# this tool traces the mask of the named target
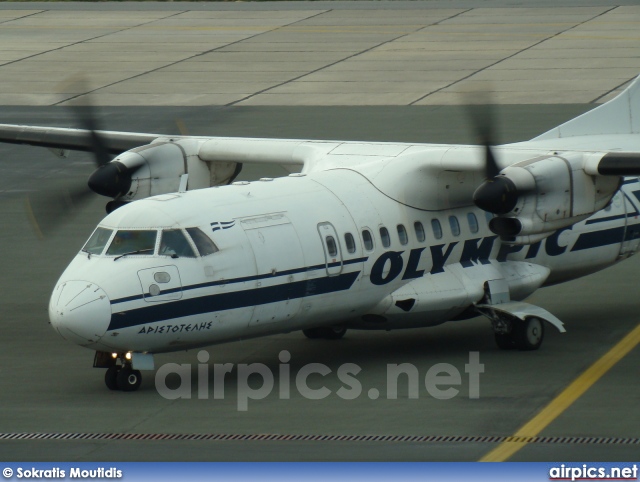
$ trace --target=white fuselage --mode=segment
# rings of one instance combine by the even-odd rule
[[[602,269],[635,252],[640,234],[637,178],[629,178],[606,209],[539,242],[525,246],[506,245],[488,229],[487,214],[472,204],[436,210],[419,209],[390,194],[379,176],[374,183],[366,170],[337,168],[321,171],[150,198],[132,203],[107,216],[99,226],[113,230],[112,239],[118,229],[140,229],[151,230],[199,228],[214,241],[219,251],[206,256],[174,257],[159,254],[160,233],[153,253],[132,254],[118,258],[104,254],[78,253],[58,282],[50,302],[50,317],[55,328],[66,338],[96,351],[166,352],[338,323],[357,328],[386,329],[431,326],[468,314],[468,309],[485,295],[484,287],[487,280],[504,279],[509,283],[512,299],[523,299],[541,286],[568,280]]]

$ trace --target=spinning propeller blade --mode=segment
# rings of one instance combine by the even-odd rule
[[[469,93],[466,99],[467,110],[469,118],[479,144],[484,148],[484,170],[485,180],[475,191],[473,197],[474,203],[482,210],[498,215],[507,213],[514,209],[518,201],[519,191],[511,180],[503,176],[499,176],[501,169],[498,165],[493,152],[492,146],[496,145],[494,108],[492,103],[490,89],[485,91]]]
[[[87,131],[96,169],[89,179],[88,185],[84,183],[80,184],[75,180],[67,182],[65,186],[54,191],[34,193],[26,198],[26,206],[27,214],[38,236],[42,238],[73,218],[79,208],[83,205],[96,193],[116,199],[127,192],[131,184],[131,176],[134,171],[119,163],[112,163],[110,154],[105,140],[99,133],[100,129],[98,117],[92,104],[88,100],[83,106],[73,105],[71,109],[82,129]],[[90,93],[91,89],[84,78],[75,78],[66,84],[72,87],[71,91],[81,93]]]

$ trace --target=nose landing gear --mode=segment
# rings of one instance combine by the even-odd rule
[[[142,379],[140,371],[133,368],[131,359],[132,357],[130,353],[112,353],[96,352],[96,357],[94,361],[94,367],[107,368],[105,375],[105,384],[109,390],[117,390],[127,392],[131,392],[137,390],[140,386]]]
[[[132,369],[130,365],[118,366],[120,365],[113,365],[106,370],[105,377],[105,385],[111,390],[119,390],[127,392],[136,390],[139,388],[142,379],[140,371]]]

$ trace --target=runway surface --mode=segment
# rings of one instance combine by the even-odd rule
[[[640,8],[636,2],[585,1],[579,2],[527,2],[526,9],[495,0],[484,2],[300,2],[126,3],[110,4],[0,3],[0,59],[1,105],[85,104],[91,91],[91,102],[101,105],[240,105],[436,105],[464,103],[468,95],[491,87],[495,92],[493,102],[519,104],[598,102],[610,97],[640,72],[640,59],[637,54]],[[78,72],[88,80],[84,83],[70,81]]]
[[[264,400],[250,401],[248,411],[238,411],[235,378],[228,380],[224,400],[197,399],[197,351],[157,356],[157,364],[184,363],[192,364],[193,398],[188,400],[166,400],[156,391],[153,377],[147,374],[138,393],[108,392],[103,385],[103,371],[91,368],[93,353],[62,340],[47,324],[47,301],[57,278],[101,218],[105,199],[95,196],[73,220],[43,242],[35,238],[23,212],[23,195],[74,181],[83,182],[93,169],[87,156],[75,153],[68,160],[58,159],[44,149],[21,146],[0,146],[0,249],[4,256],[0,303],[4,310],[0,343],[0,433],[49,434],[37,439],[12,440],[0,437],[0,459],[11,460],[478,460],[513,434],[597,360],[638,325],[638,257],[592,276],[537,292],[530,301],[551,311],[566,323],[567,335],[548,330],[543,348],[535,353],[498,351],[487,320],[479,319],[446,324],[432,329],[376,333],[350,331],[342,341],[309,341],[299,332],[207,348],[211,367],[216,363],[263,363],[277,372],[282,349],[291,353],[290,371],[294,374],[307,363],[323,363],[334,371],[344,363],[356,363],[361,369],[362,396],[345,401],[335,394],[342,384],[335,375],[310,379],[315,389],[324,384],[333,394],[321,400],[309,400],[292,388],[290,399],[279,399],[277,389]],[[175,105],[171,102],[136,107],[106,106],[99,113],[106,129],[174,133],[179,118],[192,134],[435,142],[472,142],[463,105],[397,105],[297,106],[294,95],[290,105]],[[638,373],[640,353],[636,347],[539,434],[546,439],[527,444],[508,460],[637,460],[640,423]],[[626,80],[598,84],[588,71],[574,81],[577,92],[589,93],[570,103],[554,104],[561,90],[525,94],[534,100],[521,104],[514,98],[496,109],[499,141],[525,140],[594,106],[590,103]],[[470,399],[464,382],[460,394],[449,400],[436,400],[422,387],[418,399],[409,399],[405,385],[400,384],[399,399],[369,398],[369,388],[385,394],[387,363],[412,363],[422,376],[436,363],[450,363],[463,373],[471,352],[478,352],[485,371],[480,378],[480,399]],[[53,73],[42,93],[1,109],[1,122],[43,125],[74,125],[72,112],[62,106],[51,106],[58,81]],[[637,60],[638,51],[615,44],[605,57]],[[242,4],[242,10],[299,12],[298,8]],[[372,13],[349,16],[365,24],[374,16],[391,18],[373,7]],[[136,438],[136,434],[185,434],[185,439]],[[139,12],[165,12],[177,7],[141,4]],[[241,175],[249,179],[279,171],[246,169]],[[116,17],[133,6],[100,6]],[[10,72],[0,65],[0,84],[9,86]],[[39,79],[56,70],[44,69],[27,77]],[[71,7],[48,7],[51,16]],[[27,35],[32,31],[15,29],[10,35]],[[101,434],[131,434],[131,439],[113,437]],[[612,6],[595,2],[595,9],[607,10]],[[634,11],[627,10],[626,20],[633,23]],[[99,105],[109,99],[96,92]],[[194,434],[227,436],[194,438]],[[584,11],[570,21],[579,23]],[[87,433],[87,440],[72,436]],[[66,434],[60,441],[52,433]],[[553,17],[553,7],[544,14]]]

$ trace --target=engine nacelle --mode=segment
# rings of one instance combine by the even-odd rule
[[[112,161],[96,170],[89,180],[89,185],[95,192],[115,199],[118,205],[156,195],[175,192],[179,190],[182,175],[188,174],[187,189],[192,190],[231,183],[240,171],[242,164],[235,162],[205,162],[197,156],[203,141],[191,138],[173,140],[166,138],[159,138],[150,144],[134,148],[119,155]]]
[[[592,175],[584,168],[603,158],[602,154],[574,154],[563,156],[554,153],[554,155],[542,156],[518,163],[503,169],[499,175],[480,186],[474,195],[477,205],[482,208],[497,215],[489,224],[490,229],[505,241],[514,244],[530,244],[546,238],[558,229],[570,226],[585,219],[606,206],[620,186],[621,178],[617,176]]]

